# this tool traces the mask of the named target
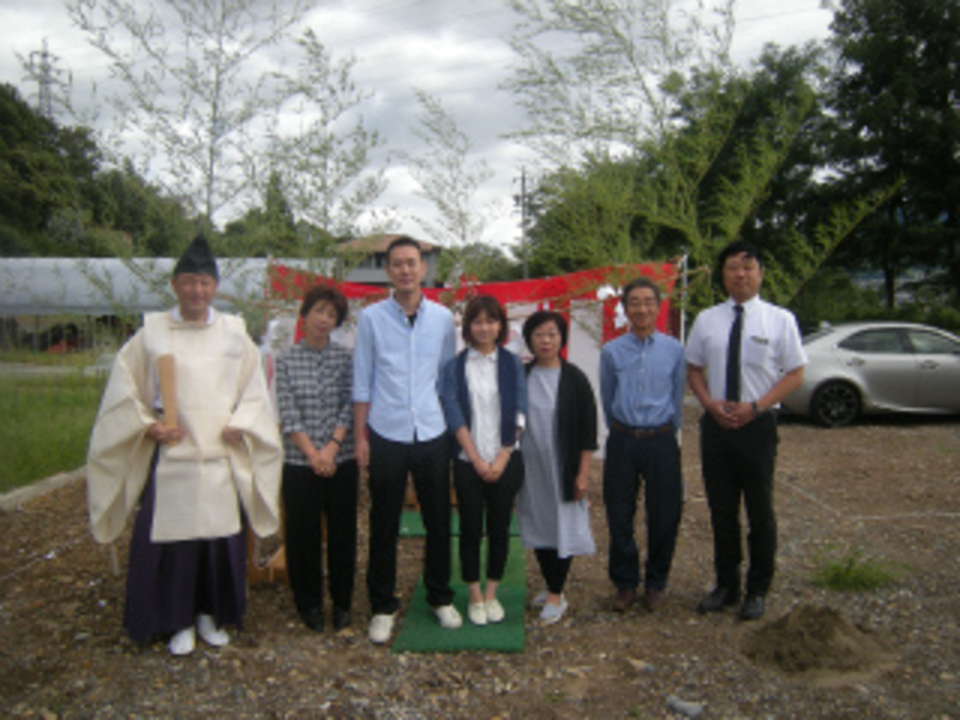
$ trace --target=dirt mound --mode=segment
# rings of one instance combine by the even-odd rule
[[[893,647],[886,639],[850,623],[835,609],[800,604],[781,618],[754,631],[745,637],[742,648],[745,655],[759,665],[790,674],[814,673],[857,674],[874,671],[892,663],[896,657]]]

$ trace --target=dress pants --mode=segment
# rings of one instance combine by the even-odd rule
[[[323,524],[327,529],[326,549],[329,590],[334,606],[342,610],[350,611],[356,566],[357,530],[357,464],[354,459],[337,465],[335,474],[331,477],[318,476],[310,466],[285,464],[283,468],[282,494],[285,513],[284,533],[288,575],[296,606],[301,613],[323,608]]]
[[[640,483],[642,476],[647,532],[647,559],[645,565],[644,584],[646,588],[661,590],[666,588],[681,518],[683,495],[679,449],[675,433],[665,432],[642,438],[636,438],[612,428],[606,443],[603,492],[610,537],[609,577],[617,588],[628,590],[637,588],[640,583],[638,546],[635,539],[634,522]]]
[[[396,558],[400,519],[408,475],[412,473],[426,535],[424,575],[428,603],[434,608],[450,604],[454,595],[450,585],[450,511],[449,439],[446,433],[431,440],[406,443],[390,441],[369,428],[370,456],[369,478],[370,498],[370,540],[367,579],[368,593],[373,614],[392,614],[400,607],[396,595]]]
[[[707,413],[701,419],[701,456],[703,477],[709,505],[714,538],[714,562],[717,586],[739,593],[742,555],[739,510],[742,496],[749,525],[748,537],[749,565],[746,587],[747,595],[765,595],[769,589],[774,573],[777,538],[773,501],[773,480],[778,439],[775,414],[770,413],[762,416],[742,428],[732,430],[724,429]]]
[[[515,498],[523,481],[523,470],[522,455],[515,451],[511,455],[506,467],[497,482],[487,482],[480,478],[472,464],[458,458],[454,462],[454,476],[460,520],[460,559],[463,581],[469,584],[480,581],[480,557],[481,543],[484,532],[484,515],[486,515],[486,532],[488,540],[487,569],[486,579],[499,581],[503,578],[509,547],[509,530]]]

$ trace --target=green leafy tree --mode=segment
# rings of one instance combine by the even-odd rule
[[[179,202],[162,194],[158,188],[152,185],[137,174],[131,162],[125,160],[121,168],[112,168],[97,174],[94,183],[94,190],[90,199],[92,226],[119,233],[123,241],[108,254],[156,257],[170,257],[178,255],[192,235],[193,225]]]
[[[819,207],[808,202],[817,192],[814,174],[821,165],[817,86],[820,75],[816,48],[784,51],[768,48],[750,74],[712,68],[690,71],[687,80],[675,75],[662,89],[672,108],[667,129],[638,143],[631,155],[614,158],[609,153],[598,160],[590,158],[577,170],[563,169],[550,177],[542,206],[548,209],[535,230],[535,259],[549,268],[567,269],[605,262],[635,262],[687,253],[694,268],[701,268],[705,279],[721,247],[738,237],[751,237],[760,245],[767,266],[766,294],[779,303],[789,302],[844,239],[885,197],[884,192]],[[715,286],[705,281],[694,285],[694,306],[713,301]]]
[[[960,2],[956,0],[842,0],[831,27],[838,56],[833,92],[833,106],[839,122],[832,157],[841,174],[840,192],[871,191],[902,180],[902,185],[890,203],[861,227],[840,257],[848,268],[881,271],[886,305],[893,308],[906,270],[924,268],[926,284],[940,289],[939,298],[952,297],[956,301],[960,278],[960,98]]]
[[[511,41],[520,61],[508,86],[528,113],[527,125],[515,134],[555,165],[540,203],[554,216],[533,234],[542,247],[550,248],[545,265],[573,266],[599,258],[640,261],[686,251],[695,267],[710,268],[721,246],[758,228],[772,237],[764,249],[767,262],[766,294],[781,303],[793,297],[843,240],[890,192],[889,184],[850,196],[811,216],[791,217],[773,205],[761,211],[778,182],[786,184],[799,155],[796,148],[817,115],[817,77],[810,63],[814,53],[780,55],[772,50],[751,75],[732,68],[727,53],[732,30],[732,2],[719,3],[712,13],[668,0],[593,0],[575,4],[562,0],[513,0],[522,19]],[[618,189],[616,177],[625,165],[637,168],[632,189]],[[694,305],[713,301],[713,290],[708,282],[694,287]],[[569,196],[577,207],[557,212]],[[629,220],[627,193],[632,192],[633,218]]]
[[[539,184],[532,206],[537,221],[530,234],[531,258],[534,274],[545,275],[570,272],[580,269],[612,264],[636,262],[651,253],[651,239],[640,236],[635,230],[637,216],[636,179],[638,174],[635,161],[606,158],[586,159],[579,170],[563,168],[545,177]]]
[[[62,128],[33,110],[21,98],[14,87],[0,84],[0,252],[7,254],[74,254],[81,249],[68,244],[60,249],[44,235],[55,219],[63,220],[66,215],[82,218],[84,213],[84,191],[92,182],[100,161],[99,153],[87,130],[80,128]]]
[[[255,208],[248,211],[242,219],[228,224],[221,240],[219,249],[225,254],[241,257],[255,256],[300,257],[303,251],[293,214],[284,196],[279,175],[273,172],[267,185],[263,208]]]
[[[455,253],[445,251],[439,256],[437,272],[439,276],[454,280],[464,278],[469,281],[475,280],[481,282],[504,282],[522,279],[522,267],[516,262],[501,248],[483,243],[474,243],[457,248]]]

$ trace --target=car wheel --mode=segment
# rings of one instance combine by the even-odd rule
[[[859,416],[861,403],[859,392],[855,387],[846,382],[834,381],[822,385],[815,393],[811,402],[811,413],[817,421],[828,427],[840,427],[851,423]]]

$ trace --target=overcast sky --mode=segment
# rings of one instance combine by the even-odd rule
[[[529,160],[522,149],[502,137],[519,122],[512,98],[498,86],[505,78],[512,55],[504,39],[514,20],[505,0],[327,0],[309,17],[309,24],[335,57],[351,53],[356,57],[354,77],[359,86],[374,94],[363,110],[365,121],[385,135],[388,150],[418,151],[409,127],[418,111],[412,88],[418,87],[439,98],[462,130],[470,136],[477,156],[485,159],[495,174],[485,187],[482,203],[500,203],[498,219],[492,226],[486,240],[503,244],[517,242],[519,216],[511,209],[511,196],[518,191],[521,169]],[[15,85],[31,103],[36,99],[36,85],[28,82],[16,54],[27,56],[47,45],[62,75],[73,74],[73,104],[81,104],[95,83],[104,86],[107,61],[86,43],[85,37],[71,25],[62,0],[0,0],[0,27],[5,28],[4,48],[0,53],[0,81]],[[826,38],[832,13],[822,0],[737,0],[733,60],[745,65],[757,57],[764,43],[775,42],[783,46]],[[381,204],[397,208],[402,215],[430,215],[430,211],[414,194],[414,185],[402,166],[395,163],[388,168],[389,188]],[[398,230],[425,237],[415,221],[401,219]]]

